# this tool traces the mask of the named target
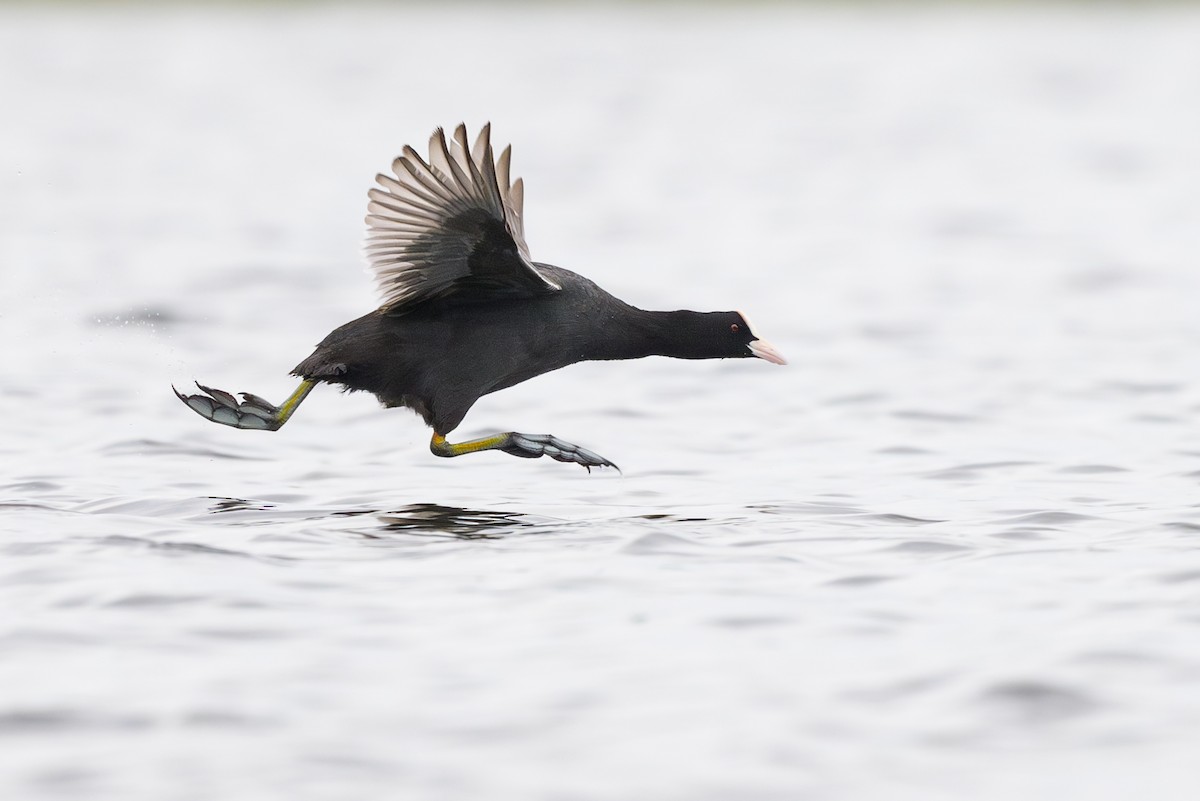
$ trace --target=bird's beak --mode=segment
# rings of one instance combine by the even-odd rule
[[[786,365],[787,361],[777,349],[765,340],[757,339],[748,343],[748,347],[753,356],[763,359],[771,363],[779,365]]]

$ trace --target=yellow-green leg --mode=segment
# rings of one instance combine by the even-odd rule
[[[184,395],[172,387],[178,397],[192,410],[211,421],[236,428],[254,430],[277,430],[292,416],[296,409],[318,383],[306,378],[282,405],[277,407],[251,393],[239,393],[244,400],[240,403],[232,394],[196,383],[197,387],[205,394]]]
[[[592,467],[612,467],[620,471],[615,464],[593,452],[550,435],[533,435],[516,432],[508,432],[461,443],[449,443],[444,435],[434,432],[429,448],[435,455],[448,458],[488,450],[498,450],[523,458],[536,458],[547,456],[560,462],[580,464],[590,472]]]

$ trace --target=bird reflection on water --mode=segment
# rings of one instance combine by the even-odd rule
[[[525,533],[549,523],[561,523],[552,518],[519,512],[473,509],[429,503],[413,503],[388,511],[377,508],[356,508],[328,509],[300,508],[286,509],[269,502],[231,498],[211,497],[212,504],[206,510],[206,515],[221,515],[226,523],[237,525],[260,525],[281,519],[321,519],[375,517],[381,526],[356,530],[357,534],[370,539],[379,539],[395,534],[454,539],[495,539],[520,532]]]
[[[424,536],[464,539],[494,539],[533,528],[545,523],[548,519],[517,512],[467,509],[430,503],[409,504],[397,510],[380,515],[379,519],[384,525],[384,533],[403,533]]]
[[[250,501],[244,499],[209,496],[210,500],[215,501],[209,509],[210,514],[226,514],[234,512],[251,511],[266,511],[274,508],[275,504],[263,502]]]

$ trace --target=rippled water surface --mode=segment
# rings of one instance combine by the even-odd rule
[[[100,10],[0,8],[0,637],[0,797],[18,799],[932,799],[1194,798],[1200,790],[1200,188],[1200,12],[1183,5],[1153,11],[1017,10],[584,10],[561,15],[550,8],[173,10],[118,6]],[[359,255],[366,187],[402,146],[461,119],[515,143],[515,171],[527,180],[526,233],[535,257],[579,271],[646,308],[746,309],[792,364],[649,361],[578,366],[484,399],[459,432],[551,431],[613,458],[625,475],[491,453],[439,461],[418,418],[324,388],[275,435],[212,426],[182,407],[169,390],[192,379],[281,401],[295,386],[286,374],[331,328],[374,307]]]

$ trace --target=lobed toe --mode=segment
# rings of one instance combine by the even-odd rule
[[[262,417],[255,414],[248,414],[240,416],[238,427],[244,429],[267,430],[273,430],[277,427],[274,420]]]
[[[531,457],[546,456],[561,462],[579,464],[589,470],[593,467],[611,467],[619,470],[615,464],[596,453],[551,435],[536,435],[513,433],[511,443],[523,452],[519,455],[527,455]]]
[[[214,411],[211,419],[215,422],[238,428],[240,421],[240,416],[235,410],[225,406],[219,406]]]
[[[211,399],[201,396],[183,397],[185,403],[196,412],[207,418],[212,419],[214,416],[214,412],[217,407]]]
[[[245,400],[241,403],[230,393],[200,384],[196,381],[196,385],[204,394],[186,395],[172,387],[177,397],[194,411],[209,420],[221,424],[241,429],[274,430],[279,427],[278,416],[278,409],[260,397],[247,393],[241,393]]]

